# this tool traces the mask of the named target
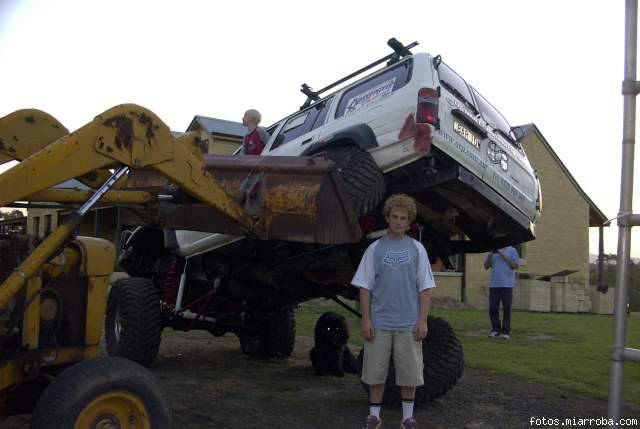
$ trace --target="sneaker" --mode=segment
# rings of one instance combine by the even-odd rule
[[[508,340],[510,339],[510,335],[508,334],[502,334],[501,337],[503,339]]]
[[[418,429],[418,425],[416,420],[412,417],[403,421],[400,426],[400,429]]]
[[[381,429],[382,427],[382,422],[379,418],[372,415],[368,415],[366,419],[365,423],[362,427],[362,429]]]
[[[495,331],[490,331],[492,332],[488,335],[490,338],[494,338],[499,336],[499,332]]]

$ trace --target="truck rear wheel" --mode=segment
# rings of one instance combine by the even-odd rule
[[[464,363],[464,356],[462,346],[449,323],[438,317],[428,316],[428,333],[426,338],[423,342],[424,384],[416,389],[416,403],[424,403],[431,402],[445,395],[456,383],[463,373]],[[383,401],[385,404],[395,406],[401,403],[400,389],[395,385],[395,368],[392,360],[385,386]],[[358,357],[358,373],[361,378],[364,350],[361,351]],[[369,386],[361,382],[364,391],[369,395]]]
[[[260,359],[287,359],[293,351],[295,343],[295,316],[292,308],[283,308],[263,318],[251,317],[247,320],[247,325],[239,335],[240,343],[242,351],[247,355],[256,357]]]
[[[120,356],[131,360],[144,366],[148,366],[154,361],[158,354],[161,338],[162,324],[159,294],[156,287],[151,280],[144,278],[130,277],[118,280],[112,286],[108,297],[105,321],[105,337],[108,354],[112,356]]]
[[[52,428],[69,429],[102,428],[169,429],[171,425],[171,412],[164,392],[150,372],[139,365],[124,359],[109,357],[101,357],[76,364],[67,369],[54,380],[46,389],[37,404],[33,414],[31,428],[36,429]]]
[[[356,213],[359,218],[373,209],[383,200],[386,190],[386,185],[384,177],[381,171],[369,153],[353,145],[347,145],[328,150],[327,157],[337,164],[342,179],[346,185],[346,189],[352,201]]]

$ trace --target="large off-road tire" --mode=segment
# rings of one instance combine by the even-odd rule
[[[171,413],[165,393],[151,373],[139,365],[124,359],[112,357],[101,357],[73,365],[60,374],[46,389],[39,400],[33,413],[31,429],[78,429],[108,427],[112,428],[171,429]]]
[[[144,278],[131,277],[118,280],[112,286],[108,297],[105,321],[105,337],[108,355],[127,358],[144,366],[149,366],[155,359],[158,353],[161,339],[162,323],[159,292],[151,280]]]
[[[289,308],[284,308],[262,318],[250,318],[246,327],[240,333],[239,337],[242,351],[246,354],[261,359],[287,359],[293,351],[295,343],[295,317],[293,309]]]
[[[431,402],[445,395],[456,383],[463,373],[464,365],[464,356],[462,346],[449,323],[438,317],[428,316],[428,331],[427,338],[423,341],[424,385],[416,388],[416,404]],[[383,402],[388,405],[399,405],[401,401],[400,389],[395,385],[395,369],[392,361],[386,381]],[[361,377],[364,351],[362,350],[358,357],[358,373]],[[369,395],[369,386],[361,382],[365,392]]]
[[[360,217],[372,210],[383,200],[386,190],[386,185],[383,174],[369,153],[353,145],[347,145],[328,150],[327,157],[338,165],[340,175],[346,186],[346,190],[352,201],[357,216]]]

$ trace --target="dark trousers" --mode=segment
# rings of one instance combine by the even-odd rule
[[[492,326],[492,330],[504,334],[510,334],[510,325],[513,288],[499,287],[489,287],[489,312]],[[502,302],[503,310],[503,319],[501,325],[499,314],[499,308],[500,302]]]

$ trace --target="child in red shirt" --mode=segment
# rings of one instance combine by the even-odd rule
[[[247,134],[244,136],[241,154],[246,155],[260,155],[262,152],[270,136],[264,129],[258,126],[261,120],[261,115],[256,109],[250,109],[245,112],[242,121],[247,128]]]

